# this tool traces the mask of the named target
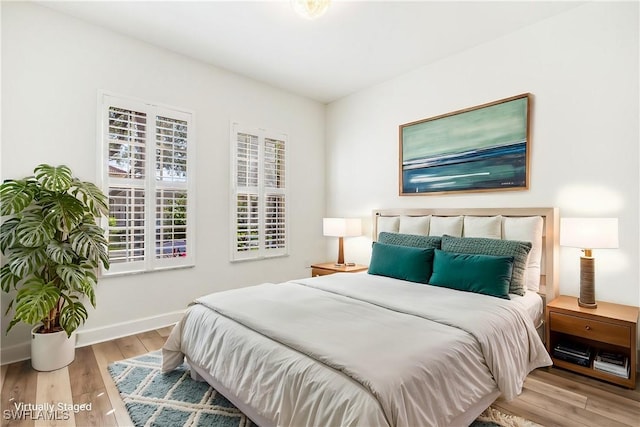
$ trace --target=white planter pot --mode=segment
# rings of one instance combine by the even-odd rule
[[[31,362],[34,369],[40,371],[53,371],[64,367],[70,364],[75,358],[75,352],[76,336],[75,331],[69,339],[64,331],[44,334],[34,332],[41,326],[37,326],[32,329],[31,334],[32,338],[31,343]]]

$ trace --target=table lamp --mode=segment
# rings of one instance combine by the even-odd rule
[[[597,304],[595,298],[595,282],[594,278],[595,268],[595,260],[592,254],[592,249],[618,248],[618,218],[561,218],[560,227],[560,245],[565,246],[582,248],[583,254],[580,259],[580,296],[578,300],[579,306],[587,308],[596,308]]]
[[[339,243],[338,258],[335,266],[341,266],[345,265],[344,258],[343,237],[347,237],[360,236],[362,233],[361,219],[357,218],[323,218],[323,236],[338,237],[339,239]]]

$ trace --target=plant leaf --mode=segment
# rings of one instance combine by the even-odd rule
[[[94,184],[90,182],[80,181],[75,178],[72,182],[73,189],[69,192],[77,198],[81,199],[90,209],[95,217],[100,217],[101,215],[108,216],[109,213],[108,200],[102,191]]]
[[[17,242],[16,229],[20,222],[19,218],[14,217],[9,219],[0,225],[0,250],[3,254],[7,255],[7,249],[11,249]]]
[[[77,256],[69,243],[60,242],[56,240],[52,240],[47,246],[46,249],[46,253],[50,260],[57,264],[71,264],[76,256]]]
[[[9,264],[5,264],[0,270],[0,282],[2,291],[9,292],[11,288],[15,289],[17,283],[20,281],[20,277],[15,275],[10,271]]]
[[[73,249],[79,256],[89,260],[97,265],[100,261],[107,270],[109,267],[109,262],[107,246],[107,241],[104,235],[104,230],[94,223],[85,222],[70,233],[69,240]]]
[[[65,296],[66,303],[60,313],[60,324],[67,334],[69,336],[80,326],[84,323],[88,316],[87,310],[81,302],[77,301],[73,301],[73,299]]]
[[[85,212],[85,208],[81,201],[70,195],[65,193],[46,193],[41,198],[41,202],[46,210],[45,220],[49,222],[57,229],[66,233],[70,233],[76,226],[82,222]]]
[[[27,247],[17,247],[12,253],[11,260],[8,265],[12,274],[21,278],[25,278],[30,274],[38,272],[46,266],[46,253],[44,247],[29,248]]]
[[[55,308],[61,295],[59,290],[53,283],[47,283],[42,279],[38,277],[34,277],[25,282],[16,295],[16,300],[14,320],[21,321],[28,324],[34,325],[42,321],[47,318],[51,310]],[[10,327],[14,325],[13,321]]]
[[[95,308],[95,295],[94,288],[97,284],[97,278],[95,274],[95,265],[88,263],[83,263],[79,265],[76,264],[60,265],[56,267],[56,272],[68,289],[81,293],[89,298],[91,303]]]
[[[69,167],[63,165],[56,167],[45,164],[40,164],[34,169],[35,177],[45,190],[56,192],[66,192],[70,187],[72,180],[72,173]]]
[[[21,244],[26,247],[37,247],[48,243],[55,236],[55,229],[44,217],[42,211],[38,210],[31,210],[24,213],[17,228],[17,234]]]
[[[7,329],[6,332],[8,333],[14,325],[20,322],[20,319],[18,319],[14,317],[9,324]],[[8,314],[8,309],[7,312]],[[5,315],[6,317],[6,314]]]
[[[27,179],[17,180],[8,180],[0,185],[0,215],[2,216],[18,214],[32,203],[35,193],[35,189],[31,180],[28,177]]]

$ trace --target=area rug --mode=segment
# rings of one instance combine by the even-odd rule
[[[112,363],[108,369],[119,391],[132,421],[136,427],[257,427],[254,423],[224,397],[206,383],[192,380],[187,366],[183,365],[168,374],[161,374],[162,351],[156,351],[144,355]],[[518,417],[504,414],[493,408],[488,408],[470,427],[536,427],[536,424]]]

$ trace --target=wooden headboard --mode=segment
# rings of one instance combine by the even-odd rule
[[[540,216],[543,220],[542,251],[540,287],[538,293],[546,297],[546,301],[551,301],[557,297],[559,293],[558,279],[559,275],[558,261],[559,245],[559,216],[557,208],[471,208],[461,209],[455,208],[431,209],[412,208],[408,209],[382,209],[373,211],[372,225],[373,241],[377,241],[378,231],[378,221],[379,217],[422,216],[430,215],[440,217],[468,215],[469,216],[493,216],[500,215],[506,217],[521,217]]]

